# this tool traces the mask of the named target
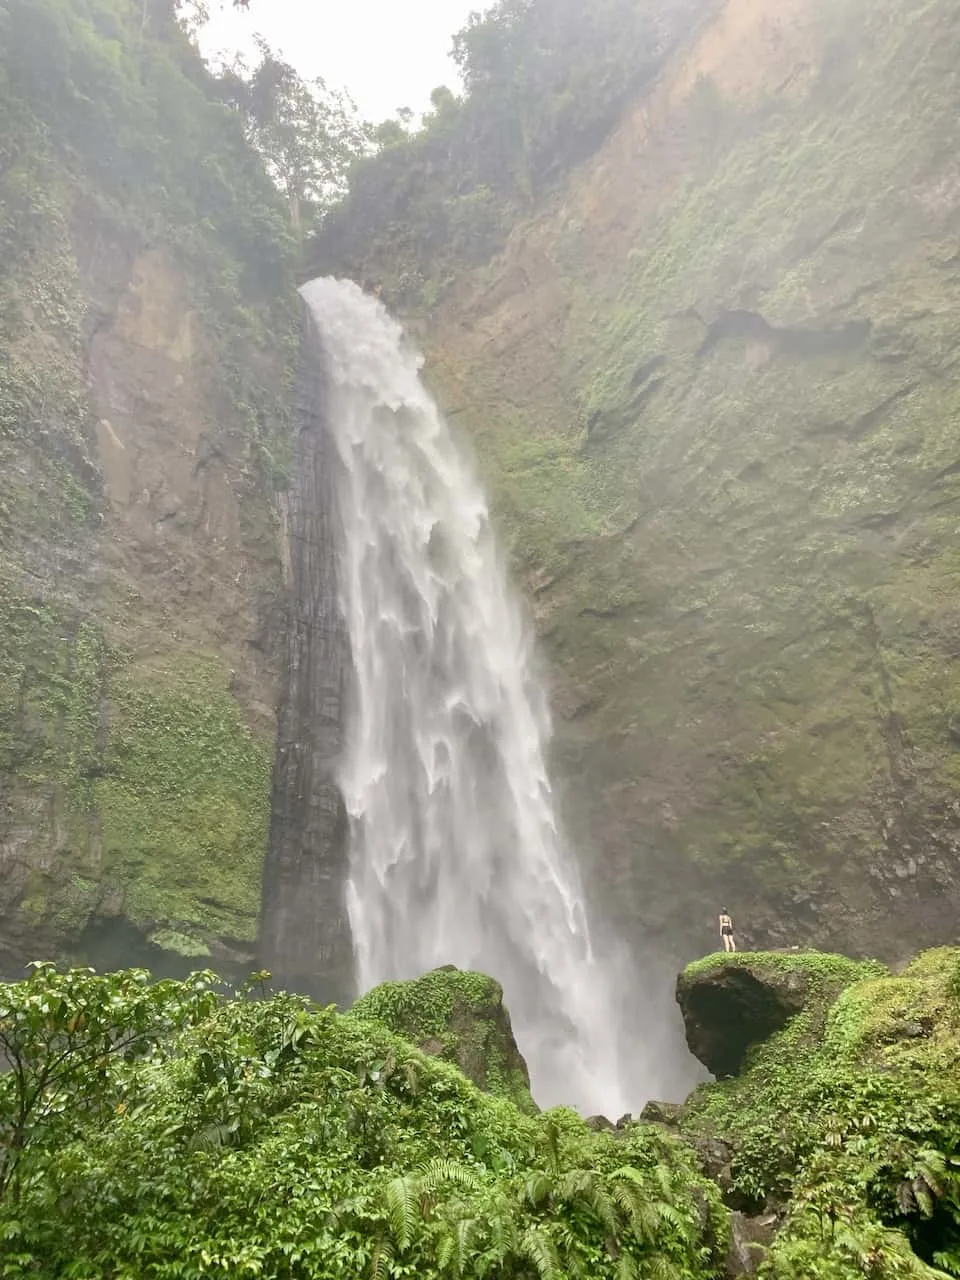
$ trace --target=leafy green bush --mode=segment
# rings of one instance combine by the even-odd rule
[[[923,954],[900,976],[883,976],[881,968],[823,956],[734,956],[733,964],[768,963],[774,968],[805,962],[814,980],[806,1007],[783,1030],[752,1050],[743,1075],[697,1089],[685,1109],[684,1130],[691,1137],[722,1138],[731,1148],[732,1193],[748,1206],[786,1212],[786,1223],[760,1273],[769,1280],[852,1280],[856,1277],[913,1277],[960,1273],[960,1024],[954,991],[959,951],[944,949]]]
[[[207,974],[183,984],[163,983],[154,1000],[169,1013],[166,1037],[133,1058],[115,1052],[118,1067],[103,1079],[85,1069],[62,1083],[56,1107],[66,1120],[57,1140],[24,1149],[20,1196],[0,1202],[1,1276],[93,1280],[108,1276],[194,1278],[252,1276],[330,1280],[364,1276],[602,1278],[659,1275],[694,1280],[715,1275],[726,1238],[717,1192],[695,1173],[689,1151],[654,1130],[638,1128],[622,1139],[592,1132],[570,1111],[527,1117],[507,1101],[482,1094],[453,1067],[425,1056],[384,1029],[286,995],[258,1001],[210,997]],[[138,1031],[139,1004],[114,992],[143,992],[140,975],[55,974],[41,967],[26,984],[0,989],[5,1008],[37,1007],[41,1033],[32,1043],[34,1074],[48,1067],[42,1031],[45,1004],[58,1011],[65,986],[94,1026],[109,1025],[110,1043],[120,1048]],[[5,1117],[13,1106],[10,1089],[1,1096]]]

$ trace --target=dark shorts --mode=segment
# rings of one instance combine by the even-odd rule
[[[728,926],[724,926],[721,930],[721,936],[733,936],[733,931],[732,927]]]

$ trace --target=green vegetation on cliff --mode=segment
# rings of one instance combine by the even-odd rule
[[[594,152],[615,124],[627,100],[653,77],[686,24],[711,8],[712,0],[675,0],[668,10],[627,0],[596,0],[586,8],[577,0],[500,0],[483,12],[472,13],[466,26],[454,36],[453,51],[465,85],[461,98],[442,86],[433,92],[433,109],[412,135],[396,121],[384,122],[376,132],[381,149],[352,165],[347,201],[330,213],[317,244],[324,262],[334,246],[338,269],[361,273],[369,262],[393,302],[430,305],[464,265],[484,262],[499,246],[526,208],[575,164]]]
[[[284,202],[244,134],[244,125],[161,0],[0,0],[0,612],[0,863],[0,938],[14,953],[68,954],[88,923],[119,918],[173,953],[205,954],[219,940],[250,944],[254,936],[269,798],[272,674],[250,647],[280,586],[279,539],[272,507],[289,455],[287,412],[298,330],[293,276],[296,248]]]
[[[720,1178],[728,1204],[756,1213],[775,1214],[781,1226],[760,1274],[770,1280],[856,1280],[861,1277],[960,1275],[960,949],[925,952],[898,976],[887,975],[880,968],[816,954],[716,956],[689,969],[680,979],[690,987],[712,984],[716,998],[726,976],[748,970],[756,974],[774,996],[799,979],[807,992],[786,1025],[753,1047],[739,1076],[698,1088],[682,1111],[681,1130],[701,1151],[722,1150],[728,1163]]]
[[[483,1094],[452,1066],[427,1056],[373,1022],[318,1008],[289,995],[258,1001],[216,998],[210,988],[211,974],[149,988],[145,974],[59,975],[42,968],[23,984],[0,988],[0,1042],[22,1070],[0,1076],[0,1135],[17,1138],[17,1158],[0,1199],[0,1274],[18,1280],[99,1280],[106,1275],[206,1280],[250,1275],[279,1280],[342,1280],[346,1277],[500,1280],[624,1280],[655,1276],[703,1280],[718,1273],[727,1237],[717,1191],[697,1173],[691,1151],[653,1128],[638,1128],[621,1138],[594,1133],[570,1111],[525,1116],[508,1101]],[[45,1099],[21,1117],[18,1101],[42,1081]]]

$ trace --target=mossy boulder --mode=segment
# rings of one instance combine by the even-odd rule
[[[802,1280],[815,1275],[834,1280],[853,1280],[864,1275],[929,1277],[960,1274],[960,1040],[960,948],[943,948],[923,953],[898,975],[829,954],[710,957],[685,975],[692,984],[740,965],[779,999],[794,1003],[800,987],[808,992],[800,1010],[748,1052],[739,1075],[699,1087],[682,1108],[681,1132],[700,1157],[701,1168],[718,1183],[728,1207],[781,1224],[761,1270],[767,1280]],[[718,1153],[717,1168],[702,1158],[704,1153]]]
[[[766,1040],[804,1009],[823,1015],[840,990],[858,980],[885,972],[881,966],[814,952],[718,954],[690,965],[678,978],[676,995],[683,1017],[687,1043],[692,1053],[717,1077],[736,1075],[741,1070],[750,1046]]]
[[[531,1097],[528,1068],[516,1044],[500,984],[486,975],[444,966],[412,980],[382,983],[360,998],[350,1010],[353,1017],[376,1021],[417,1046],[422,1052],[454,1064],[483,1091],[510,1099],[522,1110],[533,1114],[537,1109]]]

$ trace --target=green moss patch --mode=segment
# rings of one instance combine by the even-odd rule
[[[351,1008],[350,1016],[377,1021],[429,1053],[455,1065],[485,1092],[509,1098],[524,1111],[536,1111],[530,1095],[528,1071],[514,1039],[500,984],[485,975],[449,967],[436,969],[414,980],[383,983],[361,997]]]
[[[123,889],[126,915],[136,924],[166,926],[175,934],[195,931],[248,941],[254,939],[268,826],[272,744],[257,737],[246,725],[229,690],[229,674],[213,661],[139,676],[124,671],[111,688],[112,718],[104,760],[104,776],[97,782],[96,797],[102,825],[105,870]]]

